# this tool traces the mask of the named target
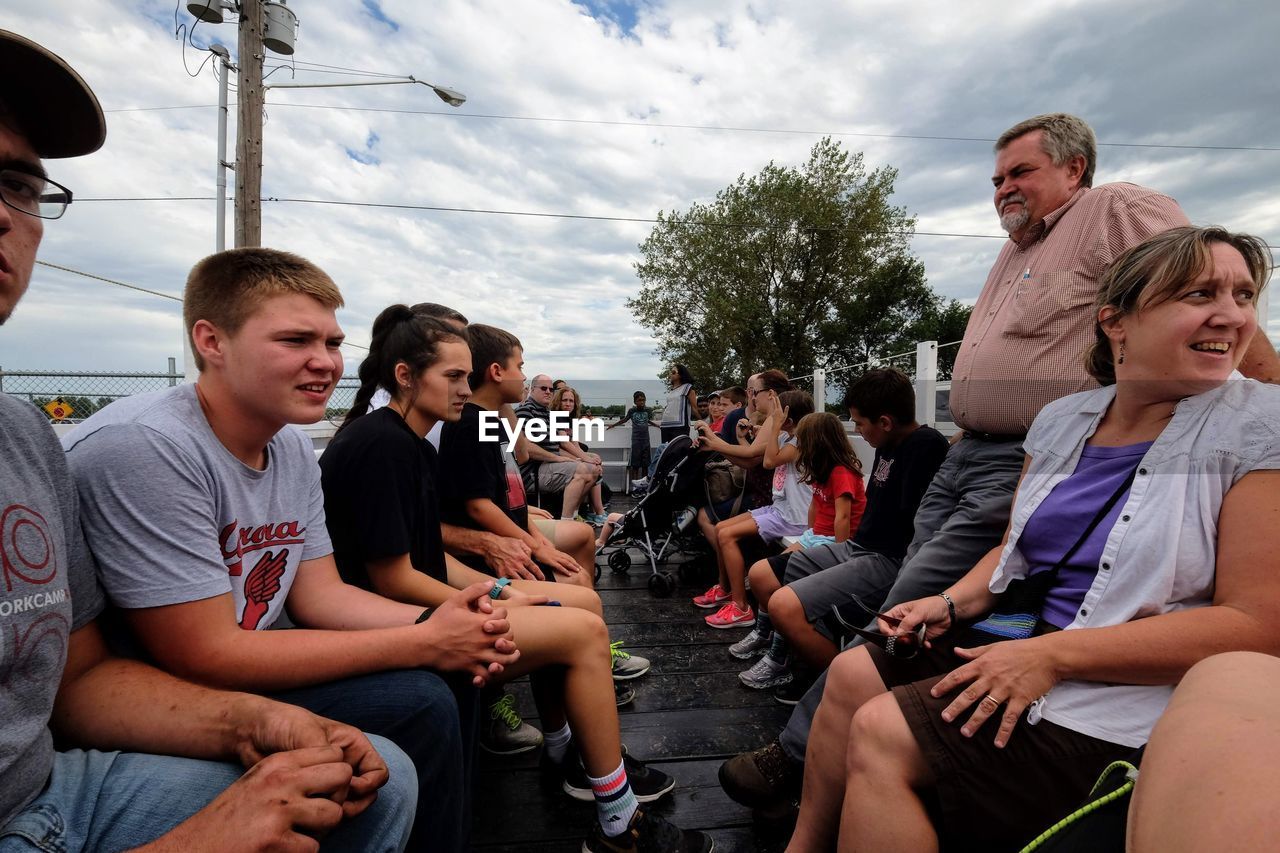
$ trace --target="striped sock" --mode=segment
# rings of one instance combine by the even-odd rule
[[[605,836],[615,837],[626,831],[634,814],[638,807],[638,802],[629,784],[623,763],[620,763],[616,770],[604,777],[599,778],[588,776],[597,806],[597,816]]]
[[[558,765],[564,762],[572,735],[569,725],[565,723],[562,728],[554,732],[544,732],[544,747],[547,757],[554,763]]]

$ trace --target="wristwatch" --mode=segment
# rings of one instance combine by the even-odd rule
[[[498,578],[488,594],[491,599],[496,601],[500,599],[502,591],[512,581],[508,578]]]

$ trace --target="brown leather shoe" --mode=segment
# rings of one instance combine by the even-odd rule
[[[803,777],[803,765],[787,756],[777,740],[760,749],[738,755],[721,764],[718,776],[723,789],[736,802],[757,809],[773,812],[783,805],[794,804],[799,799]]]

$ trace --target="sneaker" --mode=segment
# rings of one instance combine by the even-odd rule
[[[788,682],[782,684],[774,690],[774,699],[781,704],[794,707],[804,696],[813,685],[817,676],[812,670],[802,668],[792,670],[793,679]]]
[[[642,478],[631,480],[630,485],[633,490],[646,490],[649,485],[649,481],[648,477],[642,477]]]
[[[728,647],[728,651],[733,657],[744,660],[749,660],[769,648],[772,638],[772,634],[763,634],[757,625],[746,637]]]
[[[721,786],[730,798],[739,803],[757,809],[774,808],[781,802],[792,802],[799,799],[803,775],[803,764],[787,756],[776,740],[761,749],[737,755],[722,764],[718,773]]]
[[[627,681],[643,675],[650,670],[650,661],[643,657],[633,655],[620,649],[624,642],[618,641],[610,644],[610,650],[612,658],[612,676],[615,681]]]
[[[761,690],[779,686],[791,682],[794,678],[789,666],[786,662],[776,662],[770,656],[766,655],[744,672],[739,673],[739,680],[749,688]]]
[[[741,609],[731,600],[714,614],[707,616],[704,620],[709,627],[720,629],[739,627],[748,627],[755,624],[755,616],[749,605]]]
[[[622,682],[614,682],[616,707],[622,707],[629,704],[634,701],[636,695],[634,688]]]
[[[683,830],[661,817],[638,809],[633,816],[628,829],[617,836],[611,837],[605,835],[598,822],[593,826],[590,834],[581,847],[582,853],[712,853],[715,848],[714,841],[705,833],[699,831]]]
[[[624,753],[621,758],[633,793],[640,803],[654,802],[674,789],[675,781],[672,777],[658,770],[649,767],[643,762]],[[594,802],[595,798],[586,772],[576,751],[571,751],[567,757],[564,765],[559,769],[563,776],[562,790],[572,798],[586,802]]]
[[[684,531],[693,523],[696,518],[696,511],[691,508],[685,508],[676,515],[675,524],[676,529],[680,532]]]
[[[603,513],[585,513],[582,517],[584,521],[595,526],[603,526],[608,519],[607,515]]]
[[[731,596],[729,592],[725,590],[717,583],[710,588],[704,593],[693,598],[692,601],[696,606],[706,609],[711,609],[720,607],[724,601],[729,600]]]
[[[500,699],[492,704],[489,709],[489,719],[482,727],[480,741],[481,748],[490,753],[500,755],[512,755],[526,752],[536,748],[544,741],[540,731],[523,721],[515,706],[515,698],[512,694],[504,692]]]

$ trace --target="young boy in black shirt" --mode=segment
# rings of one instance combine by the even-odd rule
[[[909,377],[892,367],[867,371],[848,388],[843,404],[861,436],[877,451],[866,486],[867,505],[855,535],[845,542],[808,549],[755,564],[750,574],[752,592],[767,605],[769,620],[805,664],[824,669],[837,652],[841,636],[829,627],[840,622],[827,614],[849,608],[843,617],[860,626],[869,620],[849,599],[855,594],[869,607],[877,607],[893,583],[914,533],[914,517],[921,498],[947,453],[949,443],[937,430],[916,423],[914,389]],[[769,641],[757,620],[756,631],[730,648],[732,654],[745,659],[769,647]]]
[[[473,368],[468,380],[472,390],[459,421],[444,424],[440,448],[440,504],[442,521],[521,540],[530,548],[534,560],[547,569],[541,573],[550,581],[556,572],[563,574],[580,570],[574,558],[557,549],[543,529],[555,536],[556,528],[580,522],[531,519],[520,473],[511,454],[505,451],[506,434],[495,421],[502,406],[523,399],[523,350],[517,337],[501,329],[473,323],[467,333]],[[602,616],[599,598],[594,592],[566,587],[535,589],[529,591],[545,593],[568,606],[582,607]],[[616,642],[613,646],[613,676],[616,681],[630,680],[646,673],[650,662],[622,651]],[[502,435],[501,441],[480,440],[484,426],[488,435]],[[483,563],[474,564],[475,569],[489,571]]]

